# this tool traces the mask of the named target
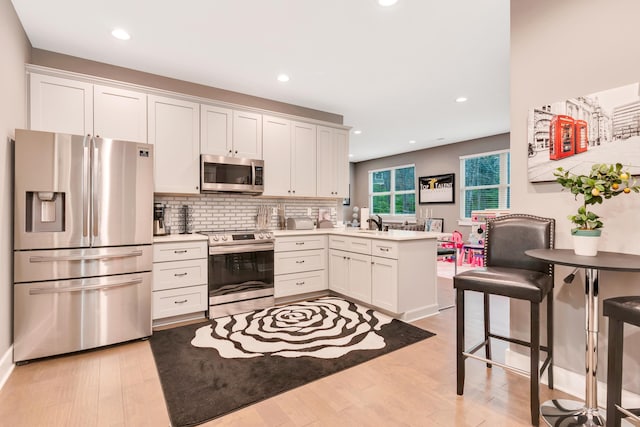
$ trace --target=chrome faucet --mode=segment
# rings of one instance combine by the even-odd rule
[[[381,215],[376,215],[377,219],[378,220],[376,220],[372,218],[367,219],[367,221],[371,227],[371,223],[377,224],[376,225],[376,226],[379,232],[383,230],[383,226],[382,219],[380,216]]]

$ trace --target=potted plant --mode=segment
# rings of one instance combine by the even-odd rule
[[[603,225],[599,215],[587,209],[589,205],[602,204],[604,200],[623,194],[628,194],[632,192],[640,193],[640,186],[635,185],[635,181],[632,182],[630,173],[623,169],[623,164],[618,163],[614,164],[594,164],[587,175],[576,175],[569,172],[560,167],[553,172],[557,182],[574,194],[577,201],[579,196],[582,196],[582,204],[578,209],[576,214],[569,215],[568,219],[576,226],[570,231],[574,238],[574,250],[577,255],[595,256],[597,252],[597,244]]]

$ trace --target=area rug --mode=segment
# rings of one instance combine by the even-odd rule
[[[430,337],[434,334],[354,303],[339,298],[327,297],[310,301],[297,303],[220,318],[201,323],[153,332],[150,342],[173,427],[194,426],[246,406]]]

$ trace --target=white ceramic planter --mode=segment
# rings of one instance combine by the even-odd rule
[[[574,254],[582,256],[596,256],[598,251],[598,247],[601,231],[600,229],[594,230],[578,230],[574,229],[571,232],[573,238],[574,248]]]

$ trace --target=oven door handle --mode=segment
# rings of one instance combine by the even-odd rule
[[[274,243],[262,243],[260,244],[250,244],[234,245],[226,246],[222,245],[209,247],[209,255],[228,254],[239,253],[243,253],[263,251],[274,251]]]

